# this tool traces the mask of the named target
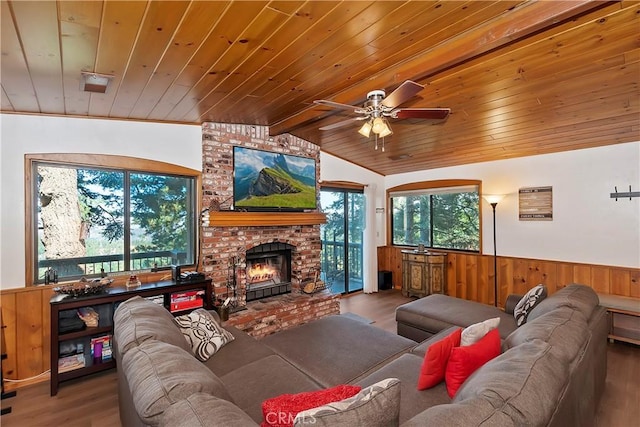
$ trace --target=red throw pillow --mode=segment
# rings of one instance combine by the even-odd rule
[[[433,387],[441,382],[445,379],[445,374],[446,368],[452,349],[460,345],[462,328],[459,328],[446,337],[430,345],[426,353],[422,364],[417,387],[418,390],[424,390]]]
[[[474,344],[467,346],[454,347],[451,351],[445,374],[445,380],[449,396],[453,398],[461,386],[470,375],[487,362],[499,355],[501,350],[500,336],[497,329],[493,329],[487,333],[484,337]]]
[[[286,427],[293,426],[294,419],[299,412],[309,409],[314,408],[330,403],[339,401],[353,396],[361,391],[361,386],[345,385],[340,385],[328,389],[310,392],[304,392],[296,394],[285,394],[265,400],[262,404],[263,420],[261,427]]]

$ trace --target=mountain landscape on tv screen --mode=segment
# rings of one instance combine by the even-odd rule
[[[312,209],[316,207],[316,194],[315,163],[314,159],[250,149],[234,147],[234,204],[237,208],[258,209]]]

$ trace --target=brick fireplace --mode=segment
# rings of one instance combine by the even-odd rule
[[[336,296],[308,295],[300,293],[301,284],[310,279],[320,270],[320,253],[321,249],[320,224],[316,221],[292,221],[288,224],[286,218],[304,215],[318,215],[313,212],[295,214],[251,213],[251,222],[233,219],[246,217],[248,213],[233,211],[233,146],[239,146],[312,158],[316,160],[316,176],[320,176],[319,146],[291,135],[269,136],[267,127],[261,126],[225,124],[208,122],[202,125],[203,173],[203,208],[213,205],[220,206],[221,213],[227,220],[222,225],[213,221],[210,227],[203,227],[201,238],[201,269],[212,281],[217,298],[235,297],[237,306],[249,308],[249,312],[256,312],[250,306],[257,303],[263,308],[273,299],[279,298],[297,306],[300,298],[324,298],[330,301],[329,305],[304,302],[306,309],[295,318],[287,317],[285,327],[312,320],[314,314],[308,308],[318,306],[318,316],[340,312]],[[264,260],[265,249],[272,249],[285,259],[286,266],[277,273],[278,279],[267,277],[272,273],[256,272],[258,260]],[[262,329],[260,333],[273,332],[272,328],[255,328],[255,323],[261,319],[243,319],[243,324],[252,325],[249,329]],[[279,262],[272,258],[269,263],[282,265],[282,257]],[[256,318],[265,315],[264,310],[257,310]],[[280,296],[267,296],[265,292],[285,294]],[[278,303],[278,312],[288,311]],[[268,319],[272,327],[275,319]],[[210,217],[215,218],[216,212],[212,212]],[[276,221],[267,219],[275,217]]]
[[[262,244],[246,250],[246,302],[250,301],[288,293],[291,292],[291,254],[296,248],[285,243],[276,243]]]

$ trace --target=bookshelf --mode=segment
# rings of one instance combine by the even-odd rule
[[[51,367],[51,396],[55,396],[62,382],[110,369],[116,367],[112,353],[113,317],[114,311],[120,303],[134,296],[140,296],[161,304],[174,315],[183,314],[201,306],[207,309],[212,309],[212,288],[210,279],[185,282],[164,281],[143,284],[135,288],[117,287],[108,288],[103,293],[76,297],[60,294],[55,295],[50,299],[51,317],[51,349],[50,353]],[[79,308],[91,308],[100,315],[97,326],[85,326],[82,330],[64,331],[65,319],[73,318]],[[102,345],[102,357],[96,357],[92,353],[92,345],[99,341]],[[183,303],[176,309],[175,303],[178,299]],[[201,304],[194,303],[194,297],[202,300]]]

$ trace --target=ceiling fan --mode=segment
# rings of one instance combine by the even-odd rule
[[[355,121],[365,121],[358,132],[369,139],[372,131],[376,139],[375,149],[378,148],[377,138],[383,138],[393,133],[387,119],[412,119],[443,120],[447,118],[451,110],[447,108],[396,108],[401,104],[405,102],[422,90],[425,87],[408,79],[387,96],[385,90],[375,90],[367,93],[367,100],[362,107],[349,105],[326,100],[315,100],[313,103],[339,109],[350,110],[359,116],[318,128],[322,130],[331,130],[351,124]],[[382,144],[382,151],[384,151],[384,138]]]

